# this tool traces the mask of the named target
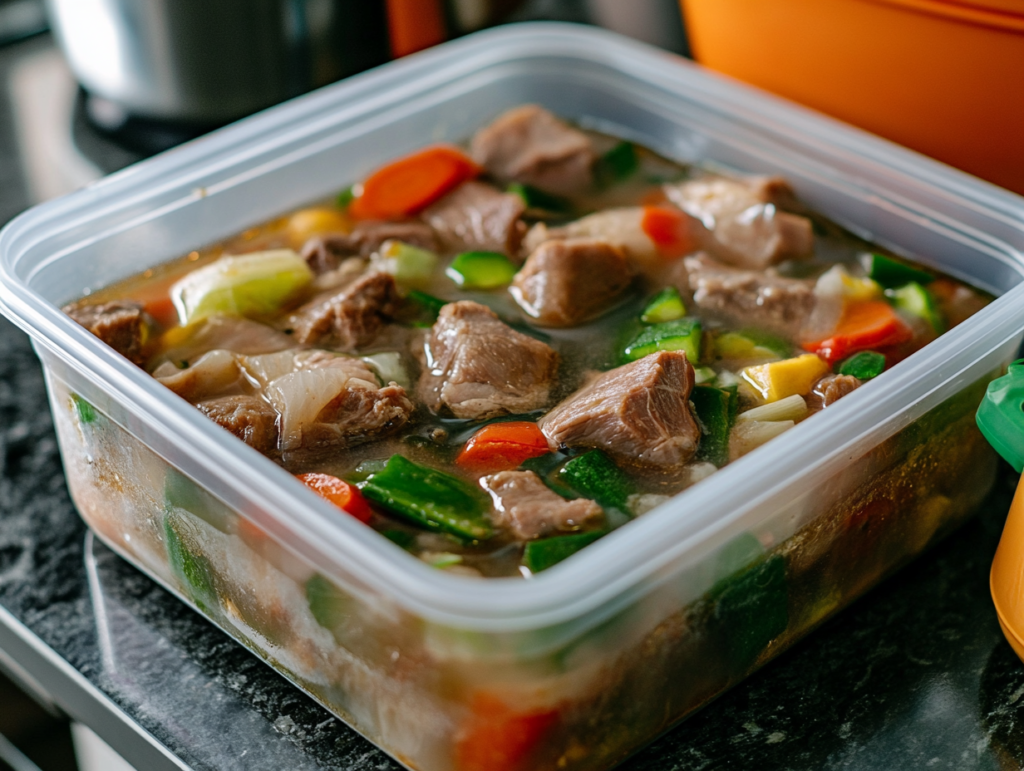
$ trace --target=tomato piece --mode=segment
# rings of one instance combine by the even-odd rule
[[[368,502],[356,487],[334,476],[322,473],[307,473],[296,476],[304,484],[323,498],[365,524],[369,522],[373,512]]]
[[[881,301],[867,301],[848,304],[835,331],[827,339],[803,344],[804,349],[820,356],[832,365],[861,350],[876,350],[900,345],[912,339],[913,333],[909,326],[903,322],[888,303]]]
[[[669,258],[678,258],[693,251],[694,246],[689,219],[685,213],[673,208],[662,206],[645,206],[641,221],[641,227],[644,232],[654,243],[663,256]]]
[[[518,421],[491,424],[482,428],[473,435],[456,459],[456,463],[462,468],[478,472],[493,472],[517,468],[527,459],[544,455],[550,451],[547,439],[535,423]]]
[[[355,217],[361,219],[393,219],[412,215],[429,205],[463,182],[476,177],[481,171],[480,167],[461,151],[454,147],[439,144],[400,159],[377,170],[363,182],[361,193],[353,201],[348,211]]]
[[[542,710],[517,712],[492,694],[476,694],[471,705],[471,716],[457,737],[455,746],[456,766],[459,771],[527,771],[531,754],[557,723],[559,718],[557,710]]]

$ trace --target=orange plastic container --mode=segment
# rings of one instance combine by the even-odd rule
[[[1019,193],[1024,193],[1024,0],[802,0],[681,0],[695,58],[705,65],[854,124]]]

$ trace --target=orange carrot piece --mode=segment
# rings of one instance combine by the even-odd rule
[[[662,255],[668,258],[678,258],[693,251],[694,245],[689,219],[686,214],[676,209],[664,206],[645,206],[640,224],[644,232],[655,244]]]
[[[478,175],[482,169],[456,147],[437,145],[407,156],[377,170],[363,182],[361,194],[350,205],[349,212],[358,219],[390,219],[408,216],[416,213],[435,201],[460,184]]]
[[[552,710],[517,712],[492,694],[477,694],[472,701],[470,718],[457,737],[455,746],[456,768],[460,771],[529,771],[527,764],[536,748],[558,721],[558,711]]]
[[[816,353],[832,365],[859,351],[899,345],[909,341],[914,335],[909,326],[902,321],[890,305],[882,301],[867,301],[848,304],[835,331],[826,339],[804,344],[805,350]]]
[[[177,311],[169,295],[149,301],[144,304],[144,312],[153,318],[165,329],[175,326],[178,322],[178,316]]]
[[[296,476],[305,485],[331,503],[365,524],[372,518],[372,509],[367,501],[356,487],[336,477],[322,473],[307,473]]]
[[[516,468],[527,459],[548,453],[550,449],[546,438],[536,424],[528,422],[507,422],[490,424],[478,430],[467,443],[456,459],[457,465],[468,470],[487,473]]]

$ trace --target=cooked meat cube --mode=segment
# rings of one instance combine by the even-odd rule
[[[561,195],[570,195],[586,189],[592,182],[592,165],[596,157],[589,136],[569,126],[538,105],[525,105],[506,112],[489,125],[476,133],[471,141],[471,155],[495,178],[503,184],[513,181],[529,184],[546,191]]]
[[[537,223],[528,231],[523,241],[523,251],[534,252],[542,243],[552,240],[576,238],[600,239],[623,248],[629,257],[642,264],[656,260],[663,263],[655,244],[642,228],[644,207],[621,207],[603,210],[557,227],[550,227],[543,222]]]
[[[339,233],[314,236],[305,243],[301,253],[315,273],[321,274],[338,268],[343,258],[355,255],[367,257],[378,251],[385,241],[396,240],[424,249],[436,250],[437,242],[431,227],[424,222],[414,221],[367,221],[357,224],[350,234]]]
[[[380,387],[374,374],[365,362],[357,359],[316,352],[306,357],[295,356],[295,370],[274,378],[265,386],[264,393],[280,415],[280,448],[285,451],[349,447],[375,440],[395,431],[407,422],[414,407],[403,388],[394,384]]]
[[[574,326],[599,315],[610,307],[630,286],[634,274],[623,248],[595,238],[546,241],[528,258],[523,268],[515,277],[509,291],[524,311],[542,325],[556,327]]]
[[[494,504],[496,525],[508,529],[518,540],[529,540],[558,531],[573,531],[602,517],[604,512],[597,503],[588,499],[565,500],[548,488],[536,474],[530,471],[505,471],[481,478],[479,483],[491,496]]]
[[[699,307],[741,326],[756,327],[795,337],[809,317],[815,306],[814,282],[791,279],[764,272],[739,270],[720,264],[703,255],[684,259],[688,280],[688,289],[692,291],[694,303]]]
[[[64,307],[63,311],[75,321],[116,351],[134,363],[141,366],[143,362],[142,348],[146,331],[146,322],[142,304],[127,301],[116,301],[97,305],[73,304]]]
[[[822,409],[829,406],[858,388],[862,383],[858,378],[848,375],[838,375],[832,374],[824,377],[815,384],[808,398],[808,405],[813,409]]]
[[[303,345],[315,344],[345,351],[353,351],[372,342],[382,327],[392,319],[398,299],[397,289],[392,275],[381,272],[372,272],[326,298],[316,298],[299,309],[289,320],[296,342]]]
[[[626,463],[671,469],[681,466],[695,453],[701,433],[690,411],[689,398],[694,382],[694,372],[684,353],[679,351],[661,351],[602,374],[557,406],[538,423],[553,446],[590,447],[602,449],[616,459]]]
[[[762,177],[743,180],[719,178],[694,180],[667,187],[667,193],[672,202],[703,223],[711,237],[706,247],[724,261],[742,268],[762,269],[785,259],[809,256],[813,250],[813,234],[811,221],[805,217],[780,211],[778,202],[792,197],[792,192],[783,179]]]
[[[422,356],[424,368],[417,389],[417,396],[436,413],[446,407],[457,418],[476,419],[506,414],[522,413],[542,408],[547,404],[558,362],[557,354],[547,345],[506,325],[487,307],[471,301],[459,301],[444,306],[425,343]]]
[[[261,453],[268,454],[276,450],[278,440],[277,413],[271,405],[258,397],[246,395],[232,395],[200,402],[196,405],[197,409],[209,418]]]
[[[424,221],[429,224],[446,249],[450,251],[490,251],[516,255],[527,226],[520,219],[526,207],[519,196],[502,192],[490,185],[475,181],[467,181],[420,214]]]

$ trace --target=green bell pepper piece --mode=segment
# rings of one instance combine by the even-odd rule
[[[874,253],[867,257],[865,264],[869,277],[874,280],[884,288],[895,288],[913,282],[924,285],[933,282],[935,278],[931,273],[921,270],[880,254]]]
[[[847,375],[855,377],[860,380],[865,381],[878,376],[885,370],[886,362],[884,355],[873,351],[862,351],[851,356],[840,364],[837,371],[841,375]]]
[[[910,282],[896,289],[886,289],[885,294],[891,303],[897,308],[927,321],[936,334],[942,334],[945,330],[945,322],[933,296],[924,286],[916,282]]]
[[[81,424],[86,425],[95,422],[97,418],[97,414],[93,406],[87,401],[77,394],[71,394],[71,400],[75,411]]]
[[[614,508],[624,512],[628,511],[627,500],[632,491],[632,485],[629,479],[604,452],[595,449],[569,460],[558,473],[558,479],[582,495],[594,500],[604,507]]]
[[[393,455],[382,470],[374,473],[357,485],[368,499],[424,527],[447,532],[468,540],[484,540],[494,535],[486,514],[490,503],[481,490],[453,476],[415,463],[400,455]]]
[[[697,419],[702,429],[702,437],[696,455],[697,459],[710,462],[720,467],[729,461],[729,441],[730,433],[738,406],[738,396],[736,388],[728,390],[706,385],[698,385],[693,388],[690,398]]]
[[[684,318],[652,325],[645,329],[627,345],[624,351],[624,357],[627,362],[635,361],[655,352],[683,350],[691,364],[695,364],[700,360],[702,329],[699,319]]]
[[[547,569],[564,560],[605,535],[604,531],[591,532],[552,537],[528,542],[525,547],[522,562],[532,573],[537,573]]]
[[[415,303],[436,319],[441,309],[450,302],[418,290],[410,290],[407,295],[407,299]]]
[[[354,186],[349,186],[338,193],[335,199],[335,205],[341,209],[348,209],[355,197]]]
[[[526,207],[534,209],[541,209],[554,212],[568,212],[571,208],[570,202],[562,197],[547,193],[528,184],[513,182],[507,186],[507,192],[520,196]]]
[[[983,435],[1003,458],[1020,474],[1024,469],[1024,359],[1013,362],[1009,367],[1007,374],[989,383],[986,393],[977,411],[976,418],[977,424]]]
[[[446,270],[446,274],[462,289],[493,289],[510,284],[518,269],[506,255],[496,252],[474,251],[462,253],[456,256]]]
[[[667,287],[657,294],[647,305],[641,314],[641,321],[646,324],[653,324],[673,321],[683,318],[686,314],[686,309],[679,291],[674,287]]]
[[[636,172],[640,164],[635,146],[626,140],[614,146],[598,159],[594,166],[595,178],[599,187],[604,187],[626,179]]]

